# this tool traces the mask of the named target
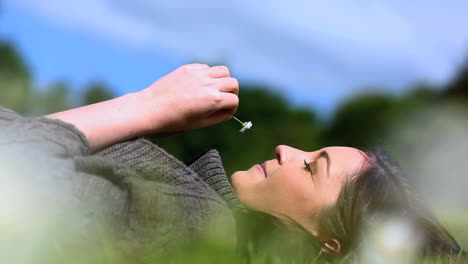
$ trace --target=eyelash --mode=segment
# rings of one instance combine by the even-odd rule
[[[307,163],[305,159],[304,162],[304,170],[308,171],[308,172],[312,173],[314,172],[310,163]]]

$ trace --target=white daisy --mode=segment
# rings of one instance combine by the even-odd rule
[[[246,122],[242,124],[243,126],[243,128],[239,131],[242,133],[248,129],[250,129],[252,126],[252,122],[250,121],[248,122]]]
[[[239,131],[242,133],[251,128],[252,127],[252,123],[251,121],[245,122],[243,122],[238,119],[234,116],[232,117],[237,121],[242,124],[242,129]]]

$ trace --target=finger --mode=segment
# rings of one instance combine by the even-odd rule
[[[237,95],[232,93],[221,93],[221,98],[220,102],[221,102],[218,109],[221,110],[223,110],[232,115],[237,111],[237,108],[239,103],[239,99]]]
[[[213,78],[219,78],[226,77],[230,77],[230,73],[229,68],[223,65],[217,65],[219,66],[214,66],[208,69],[208,75]]]
[[[212,124],[216,124],[221,122],[224,121],[231,119],[233,115],[234,114],[229,111],[225,110],[221,110],[214,113],[210,116],[210,123]]]
[[[181,67],[185,67],[189,69],[208,69],[210,68],[209,65],[200,63],[190,63],[192,64],[187,64]]]
[[[239,83],[237,79],[232,77],[225,77],[223,78],[218,78],[217,81],[219,84],[219,91],[222,92],[232,93],[236,95],[240,94],[239,93]]]

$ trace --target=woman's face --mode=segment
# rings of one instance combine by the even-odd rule
[[[276,149],[276,158],[265,162],[260,165],[255,165],[246,171],[239,171],[233,174],[231,180],[234,188],[242,203],[251,209],[272,215],[287,223],[296,222],[316,237],[324,236],[318,228],[318,222],[321,209],[330,205],[336,201],[344,181],[358,171],[365,162],[365,155],[358,149],[347,147],[329,147],[311,152],[307,152],[280,144]]]

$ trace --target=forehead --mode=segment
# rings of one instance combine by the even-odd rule
[[[345,175],[351,174],[361,169],[366,162],[366,156],[364,152],[358,149],[350,147],[327,147],[318,151],[318,152],[322,151],[326,151],[330,159],[330,173],[347,174]]]

